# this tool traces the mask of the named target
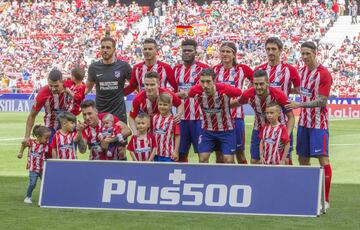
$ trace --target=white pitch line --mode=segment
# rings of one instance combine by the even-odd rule
[[[22,138],[3,138],[5,139],[0,139],[0,141],[6,141],[19,140],[24,139]]]

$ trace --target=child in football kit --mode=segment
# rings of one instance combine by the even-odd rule
[[[261,127],[259,135],[260,141],[260,145],[259,149],[260,155],[260,163],[265,164],[281,165],[285,165],[286,161],[287,154],[283,153],[288,153],[290,146],[290,140],[287,129],[285,125],[280,123],[279,119],[281,112],[281,108],[276,102],[272,102],[267,105],[265,112],[266,114],[267,123]]]
[[[71,79],[66,80],[64,81],[65,91],[66,95],[67,93],[66,102],[66,111],[73,113],[76,116],[80,114],[80,105],[83,100],[84,100],[85,96],[85,91],[86,87],[83,81],[84,77],[85,77],[85,73],[83,69],[77,67],[77,68],[72,69],[71,74]]]
[[[154,134],[150,132],[150,116],[145,113],[139,113],[135,119],[135,122],[137,130],[137,134],[133,134],[127,147],[130,152],[133,161],[153,161],[156,153],[156,142]]]
[[[29,150],[28,152],[27,167],[26,167],[29,171],[29,184],[27,188],[26,197],[23,202],[31,205],[32,201],[31,199],[33,190],[35,189],[37,180],[42,177],[43,164],[46,158],[50,156],[51,152],[51,148],[48,142],[51,135],[51,130],[47,127],[40,125],[36,125],[33,129],[32,135],[36,138],[34,139],[30,139],[27,143],[23,143],[20,150],[18,154],[18,158],[21,159],[23,156],[24,151],[28,146]]]
[[[76,145],[82,137],[82,127],[84,126],[79,126],[81,129],[76,130],[76,116],[69,112],[64,112],[60,114],[58,118],[60,122],[61,127],[55,134],[53,138],[51,143],[52,153],[52,158],[61,159],[71,159],[73,160],[77,158],[76,153]]]
[[[179,155],[178,153],[180,141],[180,129],[179,125],[174,122],[174,118],[171,112],[172,104],[172,98],[170,94],[166,93],[162,93],[159,97],[158,106],[159,113],[154,115],[152,119],[152,128],[155,135],[157,150],[153,161],[161,161],[166,162],[177,161]]]
[[[105,143],[103,142],[101,146],[104,151],[105,153],[106,151],[106,156],[110,158],[113,157],[113,149],[116,148],[120,159],[124,158],[125,157],[120,157],[120,155],[125,155],[125,152],[123,147],[118,144],[125,142],[121,133],[121,128],[115,124],[114,118],[112,114],[107,114],[103,117],[102,122],[102,124],[100,132],[98,135],[99,140],[101,141],[107,138],[109,138],[115,140],[114,142],[110,141],[110,143]]]

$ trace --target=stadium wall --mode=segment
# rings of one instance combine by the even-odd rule
[[[337,118],[360,118],[360,98],[330,98],[328,101],[328,108],[330,117]],[[34,94],[2,94],[0,97],[0,112],[29,112],[34,102]],[[134,96],[135,95],[129,95],[126,100],[127,111],[130,111],[131,106],[131,102]],[[253,115],[254,113],[249,105],[244,105],[244,111],[246,115]],[[87,95],[85,99],[95,99],[95,95]],[[299,110],[294,110],[295,115],[299,115]]]

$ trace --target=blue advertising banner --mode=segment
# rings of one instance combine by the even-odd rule
[[[323,171],[320,167],[255,166],[202,164],[150,163],[99,161],[72,161],[50,160],[46,162],[41,189],[39,204],[42,207],[94,209],[166,211],[235,214],[272,215],[295,216],[317,216],[321,214],[322,200]]]

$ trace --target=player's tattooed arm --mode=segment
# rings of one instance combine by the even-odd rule
[[[305,108],[323,107],[325,107],[327,103],[327,97],[322,95],[321,94],[318,98],[313,101],[308,102],[304,102],[300,103],[300,107]]]

